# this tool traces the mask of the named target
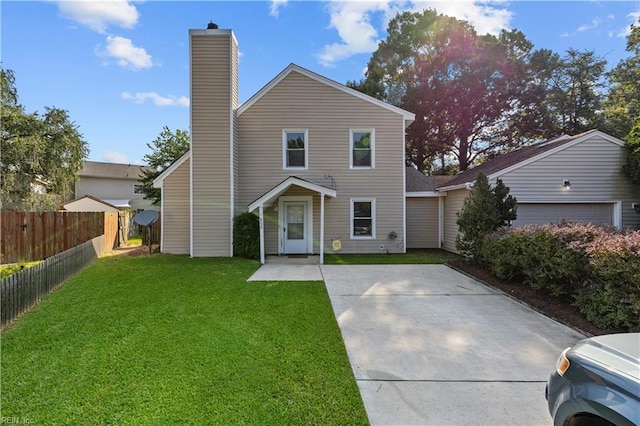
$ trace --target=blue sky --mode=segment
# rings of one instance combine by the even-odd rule
[[[434,8],[439,12],[467,20],[481,33],[495,33],[504,28],[516,28],[524,32],[535,48],[548,48],[562,54],[569,48],[594,50],[607,59],[610,68],[629,55],[625,48],[627,28],[640,17],[640,1],[478,1],[460,0],[412,2],[408,1],[235,1],[134,1],[120,0],[98,1],[1,1],[1,67],[14,70],[19,97],[27,112],[42,111],[46,105],[66,109],[90,146],[90,160],[139,164],[149,149],[146,145],[155,139],[165,125],[171,128],[189,130],[188,29],[204,29],[209,21],[234,30],[240,48],[240,102],[245,101],[289,64],[295,63],[339,82],[360,79],[377,42],[385,37],[387,23],[398,11]]]

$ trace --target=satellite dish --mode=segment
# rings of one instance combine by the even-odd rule
[[[134,220],[135,223],[141,226],[150,226],[154,224],[158,220],[159,216],[158,212],[154,210],[145,210],[135,215]]]
[[[151,255],[152,249],[152,239],[150,230],[150,226],[154,224],[158,220],[159,216],[158,212],[154,210],[144,210],[136,215],[134,218],[134,222],[140,226],[149,228],[147,233],[148,237],[149,256]]]

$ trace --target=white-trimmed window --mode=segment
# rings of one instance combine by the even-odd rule
[[[133,187],[133,193],[136,194],[144,194],[144,186],[141,184],[134,184]]]
[[[355,169],[371,169],[375,167],[375,129],[350,129],[350,168]]]
[[[308,129],[299,130],[294,129],[292,130],[283,130],[283,169],[308,169]]]
[[[375,239],[375,199],[371,198],[352,198],[351,201],[350,217],[351,227],[351,239]]]

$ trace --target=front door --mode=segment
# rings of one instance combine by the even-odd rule
[[[307,210],[307,202],[284,202],[284,221],[282,230],[283,234],[284,250],[284,254],[302,254],[307,253],[307,239],[308,239],[306,222]]]

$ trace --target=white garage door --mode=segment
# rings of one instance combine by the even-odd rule
[[[577,221],[582,222],[589,222],[600,225],[600,224],[613,225],[613,203],[608,203],[590,204],[586,203],[572,204],[530,203],[518,203],[517,220],[513,222],[512,226],[522,226],[528,224],[541,224],[558,223],[563,220]]]

